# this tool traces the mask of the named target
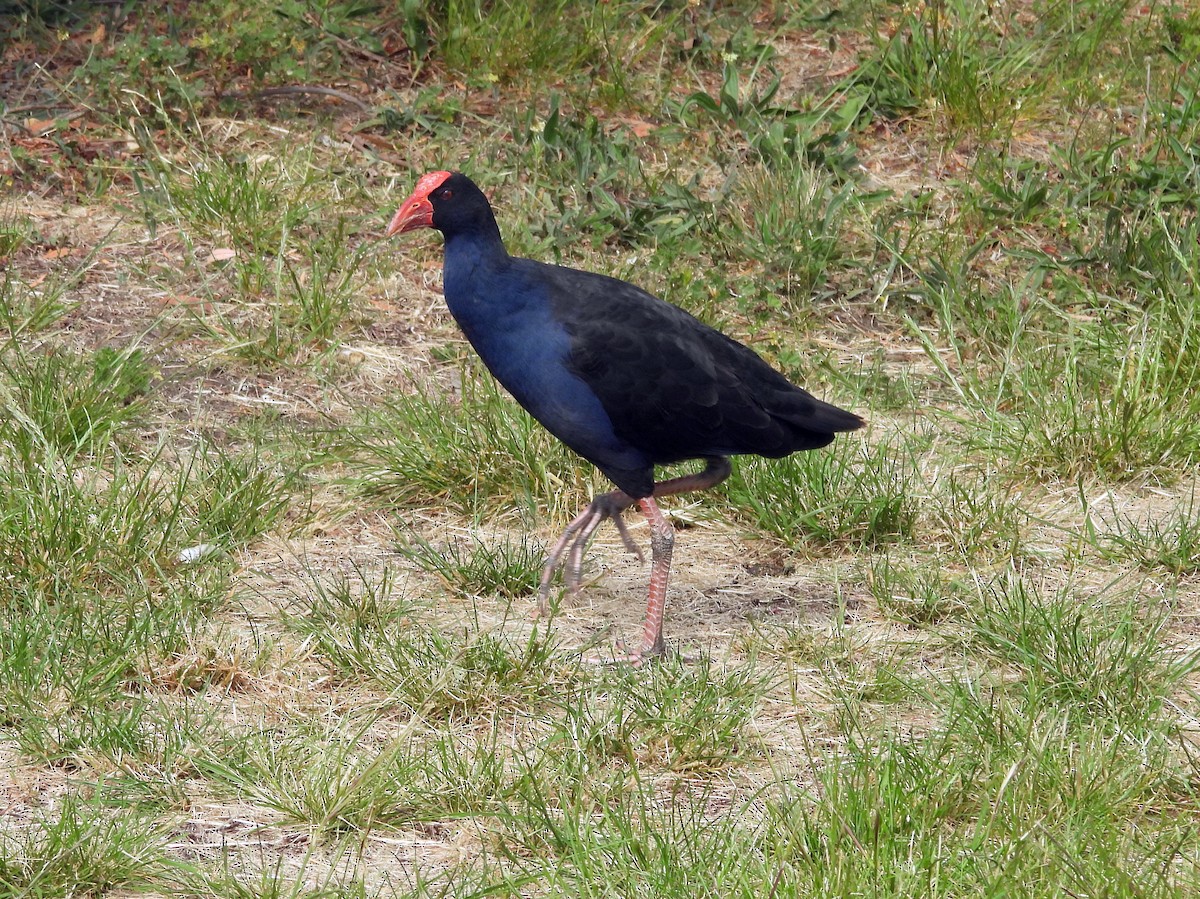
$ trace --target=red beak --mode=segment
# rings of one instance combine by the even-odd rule
[[[434,210],[426,195],[419,195],[415,193],[402,204],[386,229],[386,236],[391,236],[426,227],[433,227],[433,220]]]

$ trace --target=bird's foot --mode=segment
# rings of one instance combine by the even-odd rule
[[[606,655],[595,652],[583,655],[581,661],[587,665],[610,667],[627,664],[635,668],[640,668],[649,663],[672,658],[687,663],[694,663],[702,659],[702,653],[692,650],[680,650],[670,649],[665,646],[657,649],[653,647],[646,649],[640,648],[636,651],[628,650],[623,640],[617,639],[613,644],[614,654]]]
[[[542,572],[538,594],[538,615],[547,616],[550,611],[549,595],[551,583],[556,572],[562,568],[564,586],[572,597],[578,593],[582,580],[583,555],[595,531],[604,520],[613,520],[625,547],[641,561],[645,561],[643,553],[632,539],[622,518],[622,514],[635,501],[619,490],[595,496],[587,507],[570,523],[551,550]]]
[[[670,654],[664,643],[646,645],[644,642],[637,650],[628,650],[623,640],[617,639],[614,643],[613,647],[615,651],[611,656],[595,653],[584,655],[581,660],[586,664],[601,666],[613,666],[625,664],[635,668],[640,668],[646,663],[665,658]]]

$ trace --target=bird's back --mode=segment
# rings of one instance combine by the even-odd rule
[[[750,349],[696,319],[688,313],[622,280],[561,267],[530,263],[540,268],[556,318],[570,335],[569,367],[590,387],[609,416],[618,437],[641,450],[658,465],[703,456],[753,454],[775,457],[828,444],[836,433],[861,427],[861,418],[817,399],[788,381]]]

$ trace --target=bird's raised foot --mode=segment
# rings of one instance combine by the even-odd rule
[[[550,587],[555,573],[563,568],[563,585],[571,596],[577,595],[582,581],[583,555],[595,531],[604,520],[613,520],[624,545],[640,561],[644,561],[644,554],[631,537],[621,516],[635,501],[619,490],[595,496],[587,507],[571,522],[551,549],[541,575],[538,593],[538,615],[548,615]]]

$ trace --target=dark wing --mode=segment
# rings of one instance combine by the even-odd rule
[[[555,317],[571,335],[569,366],[599,398],[619,437],[642,450],[659,464],[708,455],[756,454],[775,457],[828,444],[837,432],[862,426],[860,418],[821,401],[786,380],[752,351],[677,308],[624,281],[559,267],[546,267]]]

